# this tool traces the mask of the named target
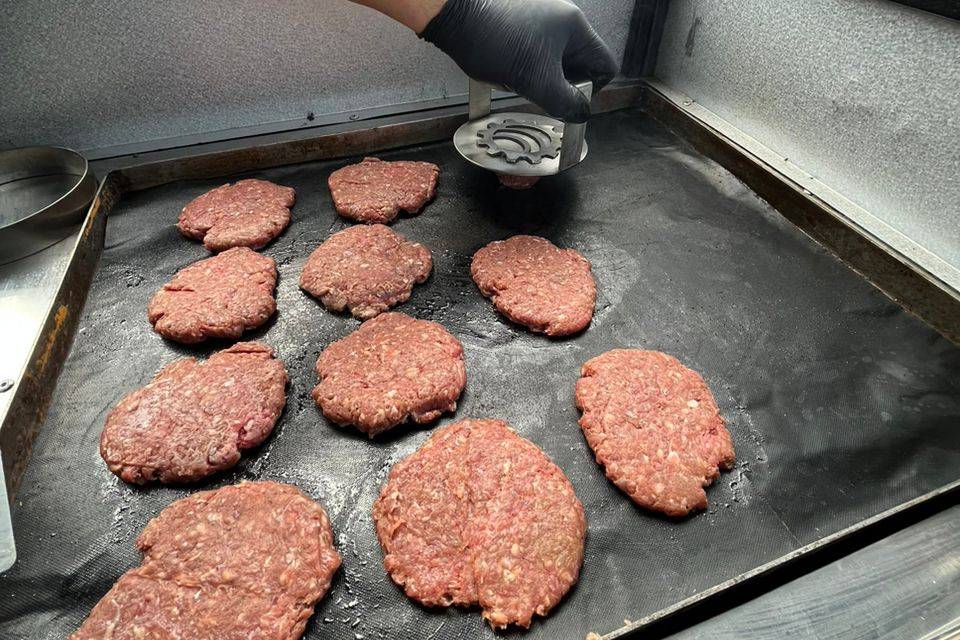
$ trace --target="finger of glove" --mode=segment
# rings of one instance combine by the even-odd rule
[[[580,80],[589,79],[593,82],[594,90],[598,91],[609,83],[618,73],[619,67],[612,53],[605,43],[584,18],[581,25],[573,33],[564,52],[563,61],[564,72],[567,77],[573,80]]]
[[[590,104],[586,97],[567,80],[559,63],[542,73],[527,75],[517,83],[516,91],[542,108],[550,115],[568,122],[584,122],[590,117]]]

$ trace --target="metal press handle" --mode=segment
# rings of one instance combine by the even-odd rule
[[[489,115],[491,110],[492,89],[491,85],[469,78],[468,116],[469,120],[475,120]]]
[[[586,123],[565,123],[559,159],[559,172],[578,164],[581,158],[586,128]],[[585,81],[574,85],[585,97],[589,103],[592,97],[592,81]]]

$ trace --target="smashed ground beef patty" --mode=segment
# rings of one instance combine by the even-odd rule
[[[349,309],[353,316],[361,320],[371,318],[410,297],[413,287],[426,281],[432,269],[432,258],[429,250],[421,244],[414,243],[383,225],[351,227],[332,235],[313,251],[301,272],[300,287],[321,301],[326,308],[338,312]]]
[[[100,440],[100,453],[111,471],[127,482],[140,484],[156,481],[167,483],[195,481],[211,474],[234,466],[241,457],[241,451],[260,445],[271,432],[285,404],[285,387],[288,379],[283,364],[275,359],[272,348],[257,342],[245,342],[216,353],[203,362],[188,357],[165,366],[148,385],[127,395],[108,415]]]
[[[244,246],[256,249],[261,248],[280,235],[290,222],[290,209],[295,201],[294,189],[262,180],[246,179],[233,184],[225,184],[201,195],[186,205],[179,216],[178,229],[187,237],[202,241],[209,251],[218,252],[233,247]]]
[[[373,508],[376,531],[385,554],[384,565],[391,577],[412,598],[428,606],[480,605],[483,615],[495,629],[513,624],[528,628],[534,615],[546,616],[576,581],[583,557],[586,524],[583,509],[565,475],[538,447],[514,433],[505,422],[493,420],[466,420],[439,429],[421,448],[394,466]]]
[[[172,503],[147,525],[135,543],[144,556],[141,565],[126,572],[94,608],[71,640],[137,640],[156,637],[198,640],[246,640],[250,638],[293,640],[300,638],[316,604],[328,591],[332,577],[340,565],[329,520],[322,507],[291,485],[272,482],[247,482],[212,491],[200,492]]]
[[[419,212],[422,207],[434,197],[439,174],[439,167],[432,163],[413,161],[383,161],[377,158],[368,157],[356,164],[346,166],[331,173],[328,183],[336,211],[343,217],[367,224],[391,222],[401,210],[413,214]]]
[[[701,376],[665,353],[632,349],[614,349],[590,360],[583,365],[575,392],[576,405],[582,412],[580,423],[588,443],[610,479],[639,505],[672,516],[682,516],[707,506],[706,486],[719,476],[719,470],[731,468],[735,459],[732,441],[712,394]]]
[[[402,313],[389,312],[365,322],[353,333],[329,345],[319,356],[316,367],[320,380],[311,394],[326,417],[337,424],[354,426],[371,437],[408,420],[418,423],[430,423],[446,412],[454,412],[466,381],[463,348],[458,340],[437,323],[414,319]]]
[[[561,249],[541,237],[518,235],[502,241],[495,241],[477,251],[472,258],[471,275],[484,296],[490,298],[497,310],[509,319],[530,329],[554,337],[570,335],[581,331],[588,326],[592,318],[596,297],[596,288],[589,262],[574,249]]]
[[[248,640],[252,637],[288,640],[294,640],[301,637],[312,610],[299,606],[282,596],[261,595],[223,586],[182,586],[172,581],[145,578],[133,570],[121,576],[108,593],[99,601],[82,627],[69,640],[137,640],[170,638],[196,640]]]
[[[237,247],[195,263],[181,270],[153,296],[148,305],[148,318],[157,333],[172,340],[187,344],[195,344],[210,338],[237,339],[243,332],[263,325],[277,309],[273,293],[277,278],[276,264],[274,260],[245,247]]]

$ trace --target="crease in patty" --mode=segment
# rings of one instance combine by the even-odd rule
[[[177,226],[181,233],[188,238],[202,241],[207,249],[215,253],[234,247],[243,246],[258,250],[280,235],[290,222],[290,209],[295,201],[294,189],[258,179],[245,179],[232,184],[225,184],[199,196],[186,205],[181,212]]]
[[[491,420],[467,420],[439,429],[420,449],[395,465],[374,506],[374,516],[387,570],[408,596],[428,606],[480,605],[483,615],[495,629],[513,624],[528,628],[534,615],[546,615],[560,600],[576,580],[582,559],[586,523],[582,507],[567,479],[539,448],[514,433],[504,422]]]

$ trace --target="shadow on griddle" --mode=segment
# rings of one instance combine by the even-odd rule
[[[464,172],[463,178],[465,190],[478,205],[482,215],[490,218],[497,227],[507,229],[513,234],[540,235],[552,240],[561,235],[571,223],[575,212],[580,209],[579,191],[576,179],[566,174],[544,178],[528,190],[515,190],[501,185],[495,174],[479,169]]]

